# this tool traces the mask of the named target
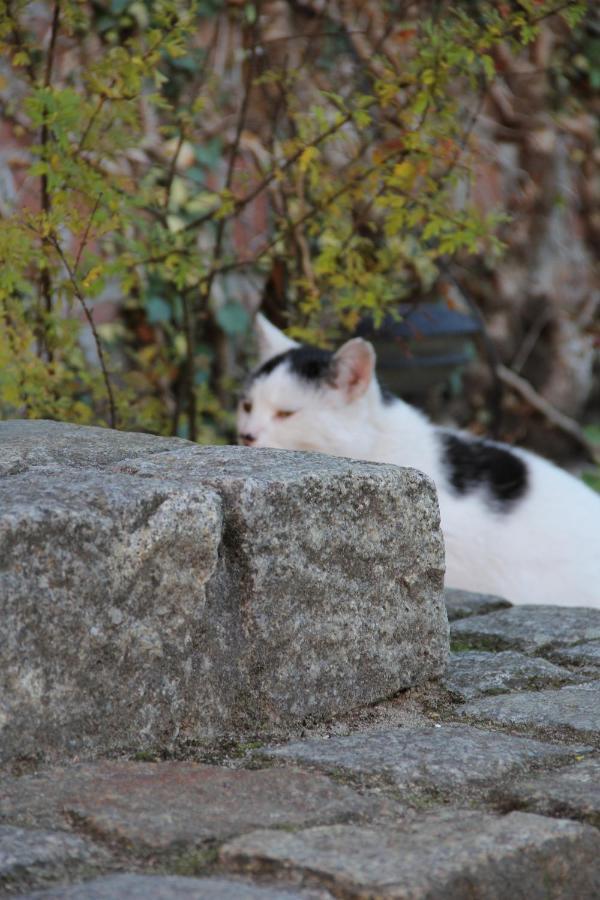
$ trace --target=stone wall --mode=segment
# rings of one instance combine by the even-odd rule
[[[443,549],[435,491],[428,479],[416,471],[300,453],[228,447],[201,447],[181,441],[45,422],[0,422],[0,763],[17,758],[92,756],[108,751],[151,748],[165,751],[183,743],[282,727],[339,713],[374,702],[440,674],[447,659],[448,629],[442,596]]]

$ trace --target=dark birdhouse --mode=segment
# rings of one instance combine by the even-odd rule
[[[449,380],[452,375],[466,365],[474,357],[474,339],[481,329],[478,320],[470,314],[450,308],[444,301],[398,305],[399,318],[388,315],[377,329],[371,320],[365,318],[359,326],[356,333],[372,342],[377,353],[379,373],[383,382],[390,390],[403,396],[417,396]]]

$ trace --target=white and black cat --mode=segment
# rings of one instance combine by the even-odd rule
[[[249,446],[318,451],[334,455],[414,467],[430,475],[437,487],[446,552],[446,582],[448,586],[497,594],[517,603],[553,604],[600,607],[600,496],[563,470],[529,452],[432,425],[421,412],[382,391],[374,375],[375,354],[371,344],[359,338],[348,341],[335,354],[295,343],[259,314],[256,325],[261,363],[248,382],[238,410],[239,441]]]

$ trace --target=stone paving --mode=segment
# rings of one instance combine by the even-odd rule
[[[143,758],[78,760],[55,767],[39,766],[29,758],[5,766],[0,777],[0,896],[79,900],[190,898],[228,900],[356,898],[458,900],[465,898],[591,900],[600,896],[600,611],[547,607],[510,607],[500,599],[449,591],[447,601],[454,649],[444,678],[320,725],[309,720],[286,735],[262,733],[245,742],[214,746],[183,743],[169,759],[145,751]]]

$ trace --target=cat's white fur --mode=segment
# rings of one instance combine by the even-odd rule
[[[495,505],[485,486],[460,496],[452,486],[442,458],[438,429],[420,412],[400,400],[384,404],[374,372],[375,356],[372,346],[359,338],[345,343],[336,354],[335,379],[329,383],[314,384],[295,375],[284,362],[250,383],[245,400],[247,411],[240,405],[237,431],[250,446],[318,451],[345,457],[414,467],[430,475],[437,487],[446,552],[446,585],[500,595],[516,603],[552,604],[600,607],[600,497],[577,479],[538,456],[521,449],[509,448],[527,464],[529,484],[525,495],[503,509]],[[259,314],[256,324],[261,363],[298,346]]]

